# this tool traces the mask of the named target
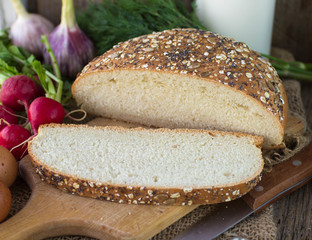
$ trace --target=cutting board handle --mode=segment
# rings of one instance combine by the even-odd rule
[[[45,183],[41,182],[39,177],[32,173],[30,160],[27,157],[20,162],[20,172],[22,176],[27,182],[32,190],[31,196],[25,207],[15,215],[6,221],[0,224],[1,239],[19,240],[26,239],[41,239],[60,235],[75,234],[98,238],[103,238],[103,231],[99,232],[96,227],[91,227],[82,223],[81,212],[76,209],[63,206],[63,202],[67,200],[63,196],[67,196],[69,201],[73,196],[69,194],[65,194],[58,190],[51,187],[47,191]]]
[[[250,207],[258,212],[279,199],[288,194],[294,191],[302,186],[309,181],[312,177],[312,142],[308,145],[301,151],[289,159],[275,166],[272,171],[264,175],[262,179],[256,187],[246,195],[243,198]]]

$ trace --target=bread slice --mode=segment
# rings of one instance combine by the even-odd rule
[[[283,85],[272,65],[258,53],[250,49],[246,44],[206,31],[191,29],[174,29],[142,36],[121,43],[86,65],[72,86],[73,95],[79,105],[88,112],[100,116],[131,122],[135,122],[149,126],[169,128],[182,128],[211,129],[236,132],[243,132],[264,137],[264,148],[276,147],[282,143],[288,110],[287,100]]]
[[[83,125],[65,125],[52,124],[41,126],[38,134],[28,145],[28,151],[34,166],[42,179],[58,188],[78,195],[112,201],[120,203],[143,204],[158,204],[178,205],[209,204],[233,200],[247,193],[257,184],[264,164],[261,152],[262,138],[244,134],[202,130],[174,129],[157,129],[110,127],[94,127]]]

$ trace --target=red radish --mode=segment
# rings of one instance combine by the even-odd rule
[[[54,123],[62,123],[66,113],[62,105],[58,102],[50,98],[44,97],[37,97],[30,105],[28,111],[28,117],[34,133],[36,136],[39,126],[43,124]]]
[[[15,114],[15,112],[11,109],[5,106],[1,105],[0,106],[0,130],[4,128],[6,126],[12,124],[18,124],[18,118]]]
[[[38,96],[38,88],[36,84],[30,77],[23,75],[16,75],[5,80],[1,86],[0,99],[3,105],[4,105],[11,108],[16,111],[21,111],[28,108],[30,102]]]
[[[1,145],[11,151],[15,158],[18,160],[20,159],[27,154],[27,139],[31,138],[31,133],[26,129],[23,127],[19,125],[12,124],[3,128],[0,132],[0,145]],[[15,146],[19,145],[20,143],[21,145],[17,147]],[[22,145],[21,143],[25,142]],[[15,147],[12,151],[13,147]]]
[[[37,85],[38,91],[37,97],[44,96],[45,96],[45,92],[46,93],[42,86],[41,85]],[[33,75],[34,79],[35,77],[37,81],[40,82],[40,80],[38,76],[39,75]],[[53,83],[55,83],[54,81]]]

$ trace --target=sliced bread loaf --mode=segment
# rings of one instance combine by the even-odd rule
[[[88,112],[100,116],[131,122],[135,122],[149,126],[172,128],[188,128],[211,129],[238,132],[243,132],[264,137],[264,147],[273,147],[282,143],[288,110],[286,95],[281,81],[272,65],[258,53],[250,49],[245,44],[210,32],[193,29],[174,29],[142,36],[121,43],[86,65],[75,81],[72,88],[73,95],[79,105]]]
[[[245,194],[255,186],[259,179],[264,164],[261,152],[262,138],[244,134],[202,130],[126,128],[120,127],[94,127],[82,125],[65,125],[51,124],[40,127],[38,135],[28,144],[28,151],[34,166],[42,179],[63,190],[79,195],[122,203],[143,204],[168,204],[176,205],[209,204],[233,200]]]

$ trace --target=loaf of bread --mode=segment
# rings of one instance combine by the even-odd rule
[[[149,126],[172,128],[182,128],[211,129],[236,132],[243,132],[264,137],[264,147],[276,146],[282,143],[288,110],[286,95],[281,81],[272,65],[258,53],[252,50],[245,44],[207,31],[192,29],[174,29],[142,36],[121,43],[86,65],[72,86],[73,95],[79,105],[88,112],[97,115],[130,122],[135,122]]]
[[[73,125],[52,124],[41,126],[38,134],[28,145],[28,151],[34,166],[42,179],[60,189],[79,195],[122,203],[160,205],[158,204],[178,205],[209,204],[233,200],[247,193],[257,184],[264,164],[261,152],[262,137],[257,137],[241,133],[236,134],[209,130],[128,128],[118,127],[97,127],[82,125]]]

